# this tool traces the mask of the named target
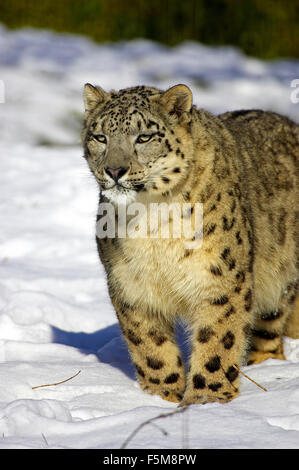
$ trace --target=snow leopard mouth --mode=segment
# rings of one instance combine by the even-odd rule
[[[145,188],[143,183],[136,183],[131,186],[125,186],[124,184],[117,182],[116,182],[111,185],[111,186],[102,188],[105,190],[114,190],[123,191],[121,190],[130,191],[134,191],[138,192]]]
[[[135,202],[137,193],[133,190],[129,188],[126,188],[123,186],[115,184],[116,185],[114,185],[108,189],[103,187],[101,192],[103,196],[107,198],[109,202],[116,204],[129,204],[133,202]]]

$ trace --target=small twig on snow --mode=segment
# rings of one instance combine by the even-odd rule
[[[76,377],[81,371],[80,369],[76,374],[71,377],[68,378],[62,381],[56,383],[40,385],[32,387],[32,389],[35,389],[43,387],[56,386],[64,383]]]
[[[158,427],[161,432],[163,432],[164,436],[169,434],[162,428],[153,423],[153,421],[158,420],[156,419],[166,418],[174,415],[180,413],[185,412],[188,407],[189,406],[186,406],[179,409],[175,409],[174,411],[167,413],[158,415],[158,416],[149,419],[140,424],[127,438],[124,442],[120,448],[121,449],[125,449],[128,444],[137,433],[145,426],[150,424],[156,426],[154,427]]]
[[[48,442],[44,434],[42,432],[41,434],[47,446],[49,446]]]
[[[233,367],[237,370],[245,377],[256,385],[260,388],[265,391],[266,391],[268,390],[259,384],[254,380],[248,376],[243,372],[240,369],[237,365],[233,364]]]

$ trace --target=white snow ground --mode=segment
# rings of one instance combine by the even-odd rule
[[[228,47],[214,48],[188,42],[172,49],[148,41],[138,40],[123,43],[98,45],[82,37],[29,30],[11,32],[0,27],[0,78],[5,86],[5,103],[0,103],[0,429],[0,448],[73,448],[119,449],[138,425],[151,418],[175,410],[176,405],[146,394],[139,389],[107,292],[103,270],[98,260],[94,239],[97,188],[82,158],[79,141],[82,110],[82,87],[85,82],[96,83],[107,89],[143,84],[149,84],[166,88],[176,83],[185,83],[193,89],[195,103],[214,112],[251,107],[275,110],[298,120],[298,105],[291,101],[291,81],[299,77],[299,63],[291,59],[268,63],[244,56],[238,49]],[[269,360],[259,365],[244,368],[244,372],[268,389],[267,393],[245,378],[241,378],[241,396],[227,405],[211,404],[190,407],[186,412],[155,421],[168,435],[153,425],[144,426],[128,443],[127,448],[144,449],[214,449],[299,448],[299,341],[285,338],[287,361]],[[78,376],[60,385],[31,389],[35,386],[59,382],[79,372]]]

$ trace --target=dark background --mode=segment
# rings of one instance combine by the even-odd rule
[[[31,27],[50,29],[57,31],[75,33],[86,35],[99,42],[125,40],[139,38],[147,38],[170,45],[175,45],[185,40],[194,40],[211,45],[220,45],[227,44],[237,46],[247,54],[265,59],[288,57],[299,58],[299,0],[59,0],[0,0],[0,21],[10,28]]]

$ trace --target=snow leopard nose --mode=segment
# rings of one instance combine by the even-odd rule
[[[129,167],[123,167],[115,168],[105,167],[104,169],[107,174],[115,181],[117,182],[129,169]]]

